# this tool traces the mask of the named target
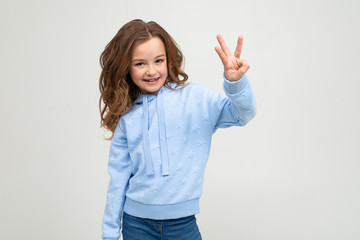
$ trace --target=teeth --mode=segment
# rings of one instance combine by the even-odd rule
[[[146,79],[145,81],[153,82],[159,79],[160,78],[157,78],[153,79]]]

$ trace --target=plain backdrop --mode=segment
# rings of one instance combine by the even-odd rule
[[[1,70],[0,103],[1,116],[0,121],[0,239],[28,239],[45,240],[100,239],[102,218],[105,205],[108,180],[107,166],[109,143],[103,139],[109,134],[100,128],[98,79],[100,72],[99,57],[104,48],[123,24],[135,18],[157,21],[174,37],[186,57],[185,68],[192,82],[204,83],[222,92],[222,65],[214,50],[217,34],[222,34],[232,51],[238,35],[244,35],[242,58],[246,59],[251,67],[248,73],[257,99],[258,115],[247,127],[218,130],[213,138],[210,158],[207,166],[198,222],[204,240],[227,239],[260,240],[360,240],[360,162],[359,138],[360,134],[359,60],[360,50],[360,3],[356,0],[281,0],[161,1],[157,0],[93,1],[14,0],[0,3],[0,66]]]

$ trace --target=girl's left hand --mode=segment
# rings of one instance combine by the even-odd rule
[[[241,36],[238,37],[237,45],[235,50],[234,55],[231,54],[226,44],[221,35],[217,35],[217,39],[220,45],[220,47],[216,46],[215,49],[221,60],[224,67],[224,71],[226,79],[230,81],[236,81],[240,79],[248,70],[250,67],[245,59],[240,59],[243,41],[243,37]]]

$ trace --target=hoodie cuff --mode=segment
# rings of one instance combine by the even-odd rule
[[[233,94],[235,94],[241,92],[247,86],[248,82],[248,78],[246,74],[243,75],[239,80],[235,81],[230,81],[226,79],[225,74],[223,74],[224,82],[223,86],[226,93]]]

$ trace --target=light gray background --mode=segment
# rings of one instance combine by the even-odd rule
[[[39,240],[100,239],[102,215],[104,210],[108,180],[107,165],[109,142],[103,140],[104,131],[99,128],[98,97],[99,57],[105,46],[124,23],[135,18],[157,21],[176,39],[186,58],[185,69],[191,81],[204,83],[222,92],[222,66],[213,48],[216,44],[216,34],[221,33],[230,47],[234,50],[238,34],[244,35],[243,56],[251,66],[249,74],[258,103],[258,115],[246,128],[232,128],[218,131],[214,136],[210,159],[206,171],[205,184],[198,221],[204,239],[285,240],[319,240],[360,239],[360,176],[359,128],[360,118],[359,77],[360,31],[359,2],[355,0],[316,0],[188,1],[131,0],[127,1],[76,1],[14,0],[1,2],[0,9],[1,23],[0,66],[1,70],[0,179],[0,239],[35,239]]]

